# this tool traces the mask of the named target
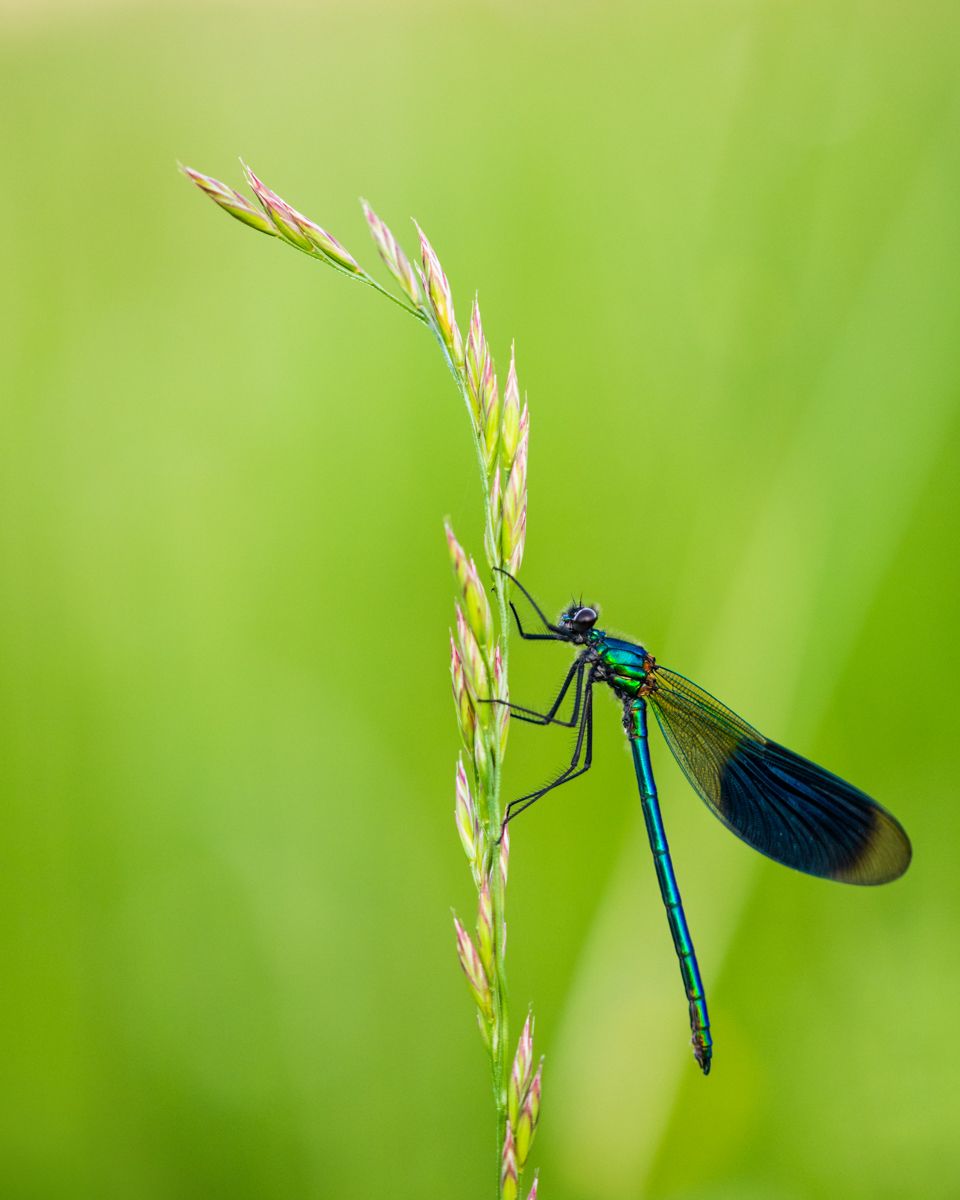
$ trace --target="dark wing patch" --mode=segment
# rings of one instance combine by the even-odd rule
[[[859,789],[788,749],[769,740],[697,685],[666,668],[656,667],[656,689],[648,697],[666,741],[691,784],[723,824],[753,848],[776,861],[812,875],[855,884],[880,884],[899,877],[909,865],[912,850],[907,835],[894,817]]]

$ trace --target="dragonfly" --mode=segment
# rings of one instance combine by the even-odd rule
[[[694,790],[726,828],[769,859],[808,874],[848,884],[879,885],[903,875],[911,861],[911,844],[902,826],[892,814],[850,783],[766,737],[697,684],[658,663],[643,645],[615,637],[597,627],[599,609],[579,602],[567,607],[556,622],[551,622],[527,590],[508,572],[498,567],[526,597],[544,626],[543,633],[525,630],[514,602],[509,602],[521,637],[528,641],[560,641],[579,648],[553,704],[544,712],[508,703],[511,714],[525,722],[577,729],[572,761],[554,781],[507,804],[500,837],[510,821],[550,791],[586,773],[593,762],[593,685],[605,683],[622,704],[623,726],[632,751],[644,821],[689,1008],[692,1050],[703,1075],[709,1074],[714,1050],[705,993],[666,837],[648,745],[647,710],[650,706],[668,747]],[[557,715],[572,687],[572,710],[566,719]]]

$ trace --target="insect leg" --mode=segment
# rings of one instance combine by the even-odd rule
[[[501,836],[507,824],[548,792],[586,772],[592,764],[592,742],[593,738],[592,717],[592,690],[593,680],[592,676],[588,679],[583,699],[582,715],[576,744],[570,765],[559,777],[549,784],[535,791],[510,802],[507,806],[501,828]],[[584,756],[581,764],[580,759],[582,751]]]
[[[503,568],[493,568],[508,577],[527,599],[547,629],[551,631],[550,635],[544,634],[529,634],[524,631],[515,606],[511,601],[510,606],[516,620],[521,637],[527,640],[562,640],[553,635],[560,634],[557,626],[550,622],[540,607],[522,584],[511,574]]]
[[[562,640],[554,633],[536,634],[525,631],[522,625],[518,611],[512,600],[508,602],[516,622],[519,634],[523,640]]]
[[[570,728],[577,727],[580,717],[583,677],[586,666],[586,657],[580,657],[572,664],[554,702],[545,714],[534,710],[497,699],[480,699],[481,703],[499,704],[509,708],[511,714],[518,720],[542,726],[555,724]],[[575,676],[576,682],[573,709],[569,720],[556,719],[556,714]]]

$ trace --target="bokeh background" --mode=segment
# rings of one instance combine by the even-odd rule
[[[10,1198],[483,1197],[491,1192],[492,1116],[485,1062],[454,953],[449,907],[470,911],[471,888],[451,817],[455,732],[446,665],[452,594],[441,518],[479,552],[480,505],[465,417],[431,339],[377,296],[227,219],[175,172],[177,158],[238,184],[237,155],[375,268],[356,198],[362,192],[401,236],[415,215],[439,248],[464,322],[476,288],[502,372],[513,336],[533,419],[526,584],[554,610],[575,592],[770,733],[851,778],[894,808],[914,838],[915,865],[896,886],[860,892],[804,878],[758,858],[710,818],[659,744],[654,747],[668,830],[711,1002],[717,1044],[714,1074],[702,1080],[689,1054],[686,1015],[615,705],[600,705],[595,770],[516,825],[509,902],[513,1011],[533,1002],[546,1066],[543,1118],[535,1149],[543,1200],[956,1197],[960,1192],[957,726],[960,323],[960,17],[954,4],[840,0],[622,3],[72,4],[4,0],[0,73],[2,367],[0,649],[0,1194]],[[513,728],[507,791],[544,780],[568,751],[565,734]],[[513,695],[545,699],[565,668],[565,650],[532,646],[514,654]]]

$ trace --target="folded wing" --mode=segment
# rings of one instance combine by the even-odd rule
[[[693,787],[723,824],[753,848],[776,861],[809,874],[847,883],[872,885],[887,882],[903,874],[911,859],[911,847],[906,833],[894,817],[859,789],[788,749],[769,740],[708,693],[680,675],[658,666],[655,675],[656,688],[647,696],[668,745]]]

